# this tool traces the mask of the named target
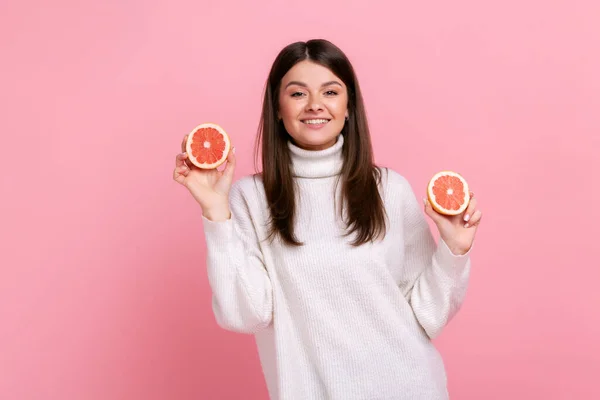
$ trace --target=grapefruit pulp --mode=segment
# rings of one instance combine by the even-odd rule
[[[453,171],[440,171],[433,176],[429,182],[427,190],[428,198],[432,206],[438,213],[446,215],[458,215],[464,212],[468,206],[470,199],[470,193],[468,185],[465,179],[459,174]]]
[[[230,151],[231,143],[229,136],[223,128],[217,124],[213,123],[204,123],[195,127],[188,135],[186,143],[186,150],[190,162],[199,168],[204,169],[215,169],[225,162]]]

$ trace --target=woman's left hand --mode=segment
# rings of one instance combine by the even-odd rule
[[[477,207],[477,200],[474,196],[473,192],[470,192],[471,199],[467,208],[464,213],[454,216],[448,216],[441,214],[434,210],[429,200],[425,197],[424,200],[425,205],[424,208],[426,214],[430,217],[437,227],[441,237],[455,255],[462,255],[468,252],[472,245],[479,225],[482,217],[482,213]]]

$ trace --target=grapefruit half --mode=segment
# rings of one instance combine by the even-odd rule
[[[446,215],[458,215],[465,211],[468,206],[470,199],[470,193],[468,185],[465,179],[459,174],[453,171],[440,171],[433,176],[429,182],[427,190],[428,198],[432,206],[438,213]]]
[[[186,150],[190,162],[199,168],[204,169],[215,169],[225,162],[230,151],[231,143],[229,136],[223,128],[217,124],[213,123],[204,123],[195,127],[188,135],[186,143]]]

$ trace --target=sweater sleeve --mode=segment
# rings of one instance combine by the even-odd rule
[[[417,319],[430,338],[436,338],[461,307],[465,296],[470,273],[470,255],[471,249],[464,255],[454,255],[442,238],[436,243],[427,222],[426,217],[409,183],[404,179],[403,219],[404,237],[404,269],[409,278],[405,281],[407,285],[403,290],[410,304]]]
[[[212,308],[219,327],[238,333],[253,333],[269,325],[272,319],[272,298],[271,283],[265,267],[256,232],[253,227],[250,211],[244,198],[239,184],[234,184],[230,192],[230,204],[231,216],[229,220],[215,222],[202,217],[207,249],[206,261],[209,282],[212,292]]]

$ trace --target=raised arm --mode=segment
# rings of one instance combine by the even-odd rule
[[[459,310],[464,300],[470,273],[470,249],[463,254],[456,255],[450,249],[447,244],[441,237],[436,245],[422,208],[407,180],[394,172],[390,172],[390,183],[397,186],[391,189],[402,193],[402,213],[404,241],[404,262],[403,269],[406,275],[401,290],[409,302],[417,319],[430,338],[435,338]]]
[[[270,324],[272,317],[272,294],[271,285],[252,220],[250,211],[247,207],[240,184],[233,184],[235,157],[232,150],[228,155],[226,167],[223,171],[201,169],[189,162],[185,149],[186,136],[182,143],[182,153],[177,155],[173,179],[187,188],[202,209],[202,219],[207,249],[207,267],[209,282],[213,293],[212,298],[214,314],[219,325],[228,330],[244,333],[252,333]]]
[[[231,217],[223,221],[211,221],[203,216],[203,224],[207,247],[207,268],[209,281],[213,294],[213,312],[220,327],[236,332],[251,333],[269,325],[272,319],[272,293],[270,280],[264,265],[264,260],[259,245],[257,235],[253,227],[251,216],[239,185],[234,184],[230,194]]]

